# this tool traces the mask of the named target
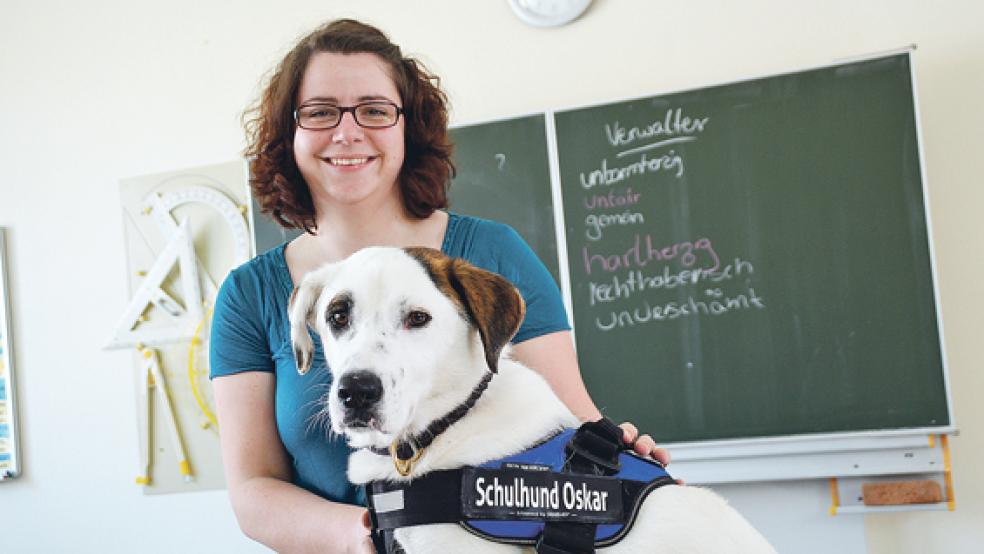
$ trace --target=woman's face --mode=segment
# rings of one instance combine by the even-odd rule
[[[356,124],[352,112],[345,112],[336,128],[322,130],[309,130],[297,127],[294,139],[294,154],[296,163],[311,192],[316,205],[355,205],[366,201],[381,202],[399,195],[396,183],[404,160],[404,121],[402,115],[395,126],[378,129],[365,129]],[[346,107],[369,101],[388,101],[402,107],[402,100],[383,60],[376,55],[367,53],[343,54],[321,52],[312,56],[305,70],[296,100],[298,107],[314,102]]]

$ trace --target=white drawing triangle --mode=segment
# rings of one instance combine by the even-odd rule
[[[119,322],[113,336],[104,348],[109,349],[129,348],[141,344],[153,346],[192,340],[194,330],[203,318],[202,298],[197,263],[189,224],[186,218],[180,225],[156,260],[135,293]],[[174,324],[163,328],[159,327],[140,329],[141,316],[151,303],[175,319]],[[161,286],[177,262],[179,266],[183,304],[165,292]]]

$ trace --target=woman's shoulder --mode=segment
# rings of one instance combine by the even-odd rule
[[[284,256],[285,242],[247,261],[230,271],[223,284],[223,288],[233,288],[241,294],[249,294],[249,290],[257,294],[265,294],[269,288],[282,285],[283,277],[287,271]]]
[[[462,228],[474,229],[484,233],[495,233],[514,232],[512,227],[504,223],[472,215],[461,214],[449,211],[449,226],[456,225]]]
[[[467,258],[490,251],[499,252],[516,248],[520,244],[524,244],[518,233],[510,226],[504,223],[469,215],[449,213],[448,231],[445,242],[445,253],[452,256]]]
[[[276,274],[286,264],[284,254],[287,243],[284,242],[254,257],[232,270],[232,273],[244,276],[248,275],[269,274]]]

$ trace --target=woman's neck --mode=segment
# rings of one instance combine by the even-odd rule
[[[312,237],[320,252],[327,256],[326,261],[339,261],[365,247],[385,245],[392,246],[405,246],[405,241],[412,240],[420,220],[413,219],[406,213],[400,202],[385,202],[380,204],[366,205],[333,206],[318,210],[316,234]]]
[[[326,263],[341,261],[362,248],[373,246],[393,246],[398,247],[421,246],[440,248],[446,231],[448,215],[440,210],[423,219],[417,219],[407,214],[400,202],[393,204],[382,204],[371,207],[346,205],[343,209],[319,209],[316,235],[304,234],[291,242],[285,254],[290,271],[295,283],[306,273]]]

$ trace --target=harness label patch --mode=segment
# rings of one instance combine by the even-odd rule
[[[469,468],[462,472],[462,512],[465,517],[473,519],[524,520],[554,520],[577,521],[592,523],[620,523],[624,521],[621,484],[617,478],[527,470],[513,468],[499,469]]]

